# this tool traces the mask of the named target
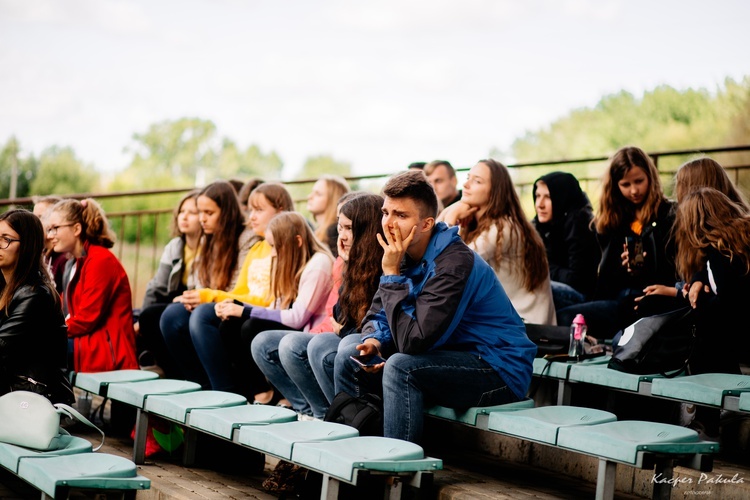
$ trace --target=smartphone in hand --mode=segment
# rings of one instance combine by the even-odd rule
[[[633,236],[626,236],[626,242],[628,251],[629,265],[630,269],[642,269],[645,263],[643,253],[643,242],[642,238]]]
[[[350,360],[351,359],[361,367],[369,367],[377,365],[386,361],[385,359],[379,356],[373,354],[371,355],[364,355],[350,356]]]

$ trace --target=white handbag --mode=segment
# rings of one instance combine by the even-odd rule
[[[13,391],[0,397],[0,442],[7,443],[38,450],[53,450],[58,447],[61,434],[68,434],[65,430],[60,428],[60,416],[65,415],[76,419],[97,430],[102,435],[102,442],[94,451],[98,450],[104,444],[104,433],[76,410],[65,404],[53,404],[44,396],[28,391]]]

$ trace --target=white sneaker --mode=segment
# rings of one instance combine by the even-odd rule
[[[299,413],[301,414],[298,414],[298,421],[319,421],[321,420],[316,418],[311,415],[303,414]]]
[[[680,415],[678,425],[686,427],[690,425],[694,421],[695,417],[696,409],[696,405],[688,403],[681,403]]]

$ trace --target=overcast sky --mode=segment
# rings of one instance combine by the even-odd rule
[[[232,139],[242,148],[254,143],[264,151],[275,150],[285,162],[284,178],[291,178],[309,155],[327,154],[352,163],[356,174],[393,172],[413,162],[444,158],[459,166],[469,166],[495,148],[505,150],[526,131],[545,126],[575,108],[594,106],[602,96],[624,89],[638,95],[661,84],[715,90],[728,77],[739,79],[750,74],[750,2],[743,0],[547,0],[459,0],[399,1],[305,0],[265,1],[245,0],[0,0],[0,144],[15,134],[25,152],[37,154],[50,145],[73,146],[79,158],[102,171],[122,170],[131,159],[122,150],[153,123],[190,116],[213,120],[220,136]]]

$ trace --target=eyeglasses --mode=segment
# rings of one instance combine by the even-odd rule
[[[49,227],[46,232],[47,236],[56,236],[59,228],[64,227],[69,227],[75,225],[72,223],[68,223],[70,224],[64,224],[52,226]]]
[[[3,237],[0,237],[0,249],[4,250],[8,248],[13,242],[19,242],[22,240],[9,238],[5,236],[1,236]]]

